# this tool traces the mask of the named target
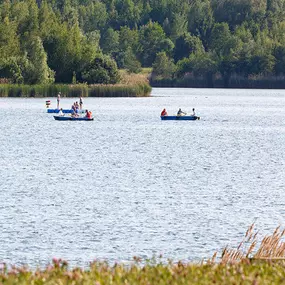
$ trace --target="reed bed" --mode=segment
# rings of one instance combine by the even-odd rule
[[[149,96],[151,91],[151,87],[146,83],[138,83],[140,84],[128,85],[121,84],[111,85],[90,85],[88,91],[88,96],[91,97],[140,97]]]
[[[263,260],[272,261],[285,261],[285,244],[284,239],[285,233],[285,229],[281,231],[280,226],[276,228],[272,235],[268,235],[259,240],[258,235],[258,231],[254,231],[254,224],[252,224],[247,231],[243,239],[240,243],[236,249],[229,249],[227,246],[223,251],[221,257],[220,263],[225,264],[232,264],[241,262],[245,260],[250,261],[259,261]],[[212,258],[212,259],[207,262],[214,263],[218,254],[215,253]]]
[[[143,263],[139,258],[134,258],[133,262],[129,265],[119,264],[110,265],[105,262],[92,262],[88,268],[70,268],[66,261],[59,259],[54,259],[45,269],[30,270],[26,267],[9,267],[4,264],[0,265],[0,285],[21,284],[57,284],[88,285],[92,284],[97,285],[115,285],[119,284],[130,285],[143,285],[168,284],[168,285],[205,284],[285,284],[285,278],[284,243],[282,240],[285,232],[278,227],[272,235],[266,236],[259,242],[258,239],[258,232],[254,231],[254,225],[251,225],[242,241],[236,250],[232,250],[227,248],[223,251],[220,261],[216,261],[217,253],[214,254],[213,258],[205,262],[199,264],[169,261],[166,263],[154,259]]]
[[[0,97],[53,97],[57,96],[58,92],[61,92],[62,97],[81,97],[79,96],[88,97],[134,97],[149,96],[151,91],[150,85],[146,82],[142,83],[134,84],[98,85],[88,85],[84,84],[66,85],[62,84],[44,85],[26,85],[4,84],[0,84]]]
[[[141,73],[137,74],[131,73],[129,73],[125,70],[120,70],[120,75],[121,81],[120,79],[121,84],[126,85],[133,85],[148,84],[149,82],[149,78],[151,73],[151,69],[148,68],[144,68]]]
[[[63,97],[73,97],[88,96],[88,86],[85,84],[67,85],[63,84],[41,85],[27,85],[5,84],[0,84],[0,97],[52,97],[57,96],[58,92],[61,92]]]

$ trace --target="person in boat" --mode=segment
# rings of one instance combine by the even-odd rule
[[[57,96],[57,109],[59,109],[60,103],[61,92],[59,92]]]
[[[79,103],[80,110],[82,110],[83,102],[82,96],[80,96]]]
[[[161,113],[162,118],[164,116],[168,116],[168,114],[165,108],[164,108]]]
[[[77,114],[75,110],[73,110],[71,114],[71,117],[75,118],[79,117],[78,112]]]
[[[75,103],[75,109],[79,110],[77,109],[79,109],[79,105],[77,101]]]
[[[64,116],[64,114],[62,108],[60,108],[58,115],[59,116]]]
[[[193,108],[192,111],[192,116],[193,116],[197,115],[195,113],[195,108]]]
[[[180,107],[177,113],[177,116],[184,116],[188,113],[182,111]]]
[[[93,118],[92,117],[92,112],[87,110],[84,112],[86,113],[85,117],[89,119]]]

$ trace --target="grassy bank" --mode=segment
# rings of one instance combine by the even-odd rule
[[[4,264],[0,270],[0,284],[77,284],[87,285],[92,284],[98,285],[109,284],[151,285],[160,284],[176,285],[197,284],[285,284],[285,243],[281,241],[284,237],[285,230],[281,232],[278,227],[274,232],[273,235],[264,237],[261,241],[258,241],[257,232],[253,232],[253,224],[248,230],[243,240],[236,249],[224,249],[218,262],[216,261],[217,253],[208,261],[198,264],[178,262],[177,263],[169,262],[167,264],[154,260],[142,263],[138,258],[134,258],[133,264],[127,266],[123,264],[108,265],[107,263],[93,262],[87,269],[77,268],[70,269],[66,261],[56,259],[44,269],[33,271],[26,268],[15,268],[8,269]],[[259,244],[259,248],[255,247]]]
[[[147,79],[147,75],[141,74],[129,74],[121,70],[121,81],[119,84],[111,85],[97,85],[77,84],[71,85],[63,84],[41,85],[27,85],[5,84],[0,84],[0,97],[52,97],[57,96],[58,92],[62,92],[62,97],[81,97],[79,96],[88,97],[138,97],[149,96],[151,92],[151,88]]]
[[[140,266],[135,264],[129,267],[121,265],[110,266],[105,263],[92,263],[89,268],[84,270],[80,268],[68,269],[68,264],[64,261],[59,261],[55,260],[54,263],[43,270],[37,270],[35,273],[24,268],[16,268],[9,270],[3,269],[0,279],[1,284],[27,285],[34,284],[59,284],[63,285],[68,284],[77,285],[105,285],[109,284],[115,285],[119,284],[130,285],[148,285],[163,284],[167,285],[212,284],[284,284],[285,280],[284,263],[271,263],[267,262],[257,263],[259,262],[249,264],[245,262],[239,264],[229,265],[224,265],[220,264],[214,265],[205,265],[183,264],[184,263],[162,265],[162,264]]]

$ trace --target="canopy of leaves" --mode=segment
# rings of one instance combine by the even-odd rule
[[[0,76],[7,78],[11,81],[29,83],[72,82],[75,73],[77,81],[100,82],[113,82],[108,71],[102,70],[108,67],[106,55],[115,60],[117,64],[110,64],[116,73],[117,66],[138,72],[141,66],[148,67],[154,66],[158,72],[157,67],[167,60],[172,64],[177,63],[179,72],[189,72],[190,65],[193,74],[220,74],[226,81],[233,74],[247,77],[253,75],[285,75],[284,53],[285,47],[285,0],[176,0],[26,0],[0,0]],[[101,57],[100,72],[93,71],[97,59]],[[169,76],[169,73],[161,73],[161,76]]]

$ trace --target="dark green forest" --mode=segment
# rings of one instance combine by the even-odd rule
[[[253,78],[283,78],[285,74],[285,0],[44,0],[0,0],[0,82],[28,84],[69,83],[95,83],[112,84],[119,81],[118,69],[125,69],[131,72],[140,72],[142,67],[153,67],[152,80],[181,80],[188,77],[203,78],[209,87],[213,87],[214,78],[220,78],[224,87],[228,86],[232,77],[242,80]]]

